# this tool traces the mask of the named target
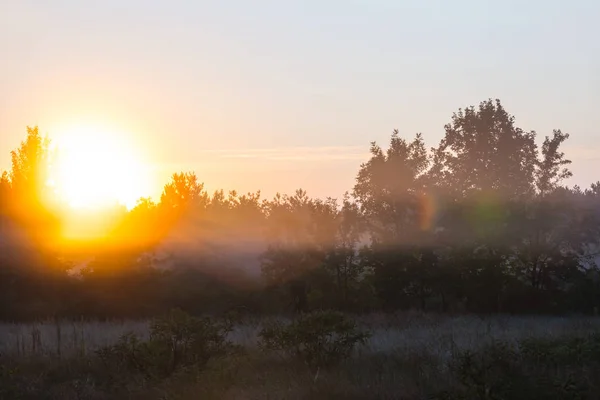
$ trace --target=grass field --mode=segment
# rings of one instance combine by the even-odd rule
[[[95,381],[94,355],[96,350],[116,342],[125,333],[132,332],[147,338],[149,322],[144,321],[80,322],[44,322],[32,324],[0,323],[0,386],[12,387],[3,395],[17,398],[105,399],[112,398],[185,399],[208,398],[258,399],[316,398],[378,398],[421,399],[454,387],[456,379],[449,367],[456,354],[475,353],[492,344],[501,343],[517,347],[524,339],[557,340],[564,338],[583,338],[600,331],[600,318],[568,317],[528,317],[498,316],[481,318],[476,316],[444,316],[404,313],[393,315],[376,314],[357,317],[360,326],[370,331],[371,335],[366,344],[357,348],[352,357],[336,367],[316,372],[293,360],[283,359],[261,352],[258,347],[258,333],[262,324],[260,319],[247,319],[239,322],[230,334],[230,339],[245,350],[242,354],[216,361],[205,370],[190,377],[175,376],[157,383],[142,382],[134,380],[114,391],[109,392]]]

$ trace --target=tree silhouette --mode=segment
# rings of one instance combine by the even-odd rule
[[[561,149],[570,135],[556,129],[537,146],[535,131],[524,132],[498,100],[487,100],[454,113],[437,148],[428,149],[421,134],[407,140],[394,130],[386,149],[371,142],[369,161],[360,165],[352,192],[339,200],[310,198],[304,190],[263,200],[259,192],[244,194],[219,190],[209,195],[192,171],[173,174],[157,203],[143,197],[132,210],[114,211],[112,227],[103,239],[67,247],[52,239],[58,238],[59,219],[51,204],[52,189],[48,184],[48,169],[52,163],[48,140],[41,137],[37,128],[28,128],[25,140],[11,154],[12,165],[0,180],[0,319],[32,319],[51,316],[134,317],[154,315],[175,306],[194,313],[219,312],[233,308],[260,313],[332,308],[353,311],[411,309],[477,312],[595,312],[600,306],[600,214],[600,183],[594,183],[587,189],[565,187],[570,161]],[[87,265],[67,274],[67,266],[86,259]]]
[[[411,143],[399,137],[398,131],[394,131],[388,148],[385,152],[375,142],[371,146],[371,159],[360,167],[353,193],[365,216],[371,240],[371,249],[368,257],[373,268],[375,289],[387,307],[399,307],[410,293],[416,291],[423,302],[428,291],[425,281],[430,260],[422,257],[422,250],[432,235],[430,223],[431,214],[427,208],[429,155],[422,137],[419,133]]]
[[[541,151],[541,158],[538,162],[535,176],[536,180],[536,188],[540,196],[542,197],[556,189],[563,180],[572,176],[572,172],[564,166],[571,164],[571,160],[565,159],[564,153],[560,151],[560,145],[569,138],[569,134],[564,134],[559,130],[554,130],[552,138],[546,137],[543,143]]]
[[[39,128],[35,127],[27,127],[27,135],[25,140],[21,142],[19,148],[11,152],[11,170],[7,173],[3,173],[1,183],[5,205],[13,221],[20,225],[27,233],[36,248],[41,251],[51,251],[47,247],[57,235],[59,230],[59,222],[54,213],[50,208],[51,190],[49,186],[49,172],[51,164],[51,155],[49,149],[50,142],[48,138],[43,138],[39,133]]]
[[[351,295],[356,293],[360,289],[359,285],[360,280],[364,277],[365,266],[361,259],[359,251],[360,242],[364,233],[364,221],[357,203],[352,202],[348,194],[345,194],[341,208],[337,213],[335,221],[336,231],[334,242],[331,247],[330,254],[327,261],[327,266],[333,275],[335,280],[336,290],[338,294],[335,304],[342,308],[349,308],[354,301],[351,301]]]
[[[27,136],[17,149],[11,152],[11,170],[2,174],[0,184],[2,207],[2,227],[0,240],[9,244],[9,257],[0,257],[0,302],[4,305],[15,304],[0,311],[1,316],[15,318],[37,316],[40,309],[51,315],[55,314],[64,289],[66,264],[59,258],[56,240],[60,227],[58,218],[49,206],[50,190],[48,183],[50,161],[49,140],[41,136],[37,127],[27,127]]]
[[[165,185],[160,200],[162,206],[169,209],[174,209],[183,212],[192,207],[204,205],[207,203],[207,195],[204,189],[204,185],[198,181],[196,175],[192,172],[182,173],[173,174],[170,182]]]
[[[478,108],[472,107],[461,109],[452,116],[452,121],[445,126],[445,135],[437,149],[434,150],[434,164],[432,170],[432,175],[437,183],[461,198],[473,191],[490,192],[497,196],[515,199],[531,195],[533,191],[533,179],[537,162],[536,155],[535,132],[526,132],[515,126],[515,118],[506,112],[499,100],[493,101],[491,99],[480,103]]]

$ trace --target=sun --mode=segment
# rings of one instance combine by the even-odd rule
[[[52,176],[52,180],[58,197],[74,209],[97,209],[111,206],[117,203],[132,208],[140,197],[148,196],[149,187],[149,179],[145,165],[142,161],[138,149],[126,140],[127,136],[114,130],[93,126],[77,126],[61,132],[55,144],[56,158]]]

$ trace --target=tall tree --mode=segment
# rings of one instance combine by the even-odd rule
[[[478,108],[470,107],[453,114],[451,122],[445,126],[445,135],[437,149],[434,150],[434,164],[432,170],[432,177],[438,185],[443,186],[460,198],[466,196],[473,191],[491,193],[495,195],[513,199],[530,196],[533,192],[534,175],[537,162],[536,155],[535,132],[526,132],[516,126],[514,117],[506,112],[500,101],[491,99],[480,103]]]
[[[309,198],[304,190],[298,190],[293,196],[277,195],[267,206],[268,227],[267,238],[269,245],[262,258],[262,273],[268,284],[287,289],[294,307],[295,311],[305,311],[308,307],[308,296],[311,282],[313,277],[322,273],[324,268],[327,263],[331,248],[335,245],[336,237],[336,229],[337,205],[334,199],[321,200]]]
[[[546,137],[539,151],[533,181],[536,194],[533,198],[520,202],[514,207],[510,222],[510,236],[513,240],[511,264],[516,275],[531,287],[529,301],[535,302],[530,307],[541,307],[543,303],[548,303],[547,297],[556,297],[556,293],[565,291],[566,286],[565,279],[581,272],[586,243],[590,240],[590,236],[584,232],[586,224],[581,218],[591,218],[591,214],[585,211],[582,194],[577,188],[572,190],[560,185],[573,174],[567,167],[571,162],[561,150],[561,146],[570,136],[554,129],[552,137]],[[574,226],[578,226],[577,232],[574,232]]]
[[[428,170],[431,161],[420,133],[410,142],[398,136],[398,131],[394,131],[386,151],[374,143],[371,147],[371,157],[369,161],[361,165],[354,189],[354,196],[358,201],[368,224],[371,241],[370,250],[365,254],[373,269],[373,280],[376,291],[386,307],[394,308],[402,306],[408,298],[415,295],[419,297],[423,306],[429,291],[426,285],[426,277],[434,260],[423,253],[424,248],[432,245],[430,238],[433,233],[432,218],[429,199]]]
[[[59,222],[50,205],[52,191],[49,182],[51,163],[50,140],[41,136],[38,127],[27,127],[27,135],[18,148],[11,152],[11,169],[7,174],[3,174],[2,185],[8,192],[5,204],[12,218],[23,228],[28,232],[30,238],[35,242],[38,249],[45,248],[58,237],[59,227]]]
[[[0,216],[8,213],[8,204],[10,197],[10,180],[8,172],[4,171],[0,177]]]
[[[340,307],[348,309],[353,304],[355,299],[351,299],[351,295],[359,290],[359,286],[364,274],[365,265],[361,261],[359,247],[362,239],[364,241],[364,221],[358,205],[359,204],[352,202],[347,192],[343,198],[341,209],[336,214],[334,222],[336,230],[326,263],[327,268],[332,275],[335,282],[336,290],[336,295],[335,304]]]
[[[9,175],[11,187],[14,196],[18,196],[21,201],[28,200],[29,203],[34,204],[41,202],[44,195],[48,188],[48,183],[50,163],[50,155],[49,148],[50,142],[48,138],[44,138],[40,135],[38,127],[27,127],[27,136],[25,140],[21,142],[19,148],[11,152],[11,169]]]
[[[427,171],[430,164],[430,160],[421,134],[417,134],[415,138],[410,142],[400,137],[396,129],[392,134],[388,149],[385,151],[375,143],[371,143],[371,157],[368,162],[361,165],[356,180],[353,193],[366,217],[373,240],[383,243],[389,241],[396,244],[399,240],[409,241],[415,238],[414,234],[419,228],[426,214],[423,201],[427,188]]]
[[[564,153],[560,150],[560,146],[569,138],[569,134],[564,133],[560,130],[554,130],[552,138],[546,137],[542,145],[540,158],[537,164],[535,175],[536,188],[540,196],[543,197],[557,188],[562,181],[572,176],[572,172],[565,166],[571,164],[571,160],[566,159]]]
[[[37,127],[27,127],[27,135],[18,148],[11,152],[11,168],[9,172],[3,173],[0,182],[2,207],[1,228],[2,242],[10,243],[10,257],[0,259],[0,291],[2,295],[1,303],[14,303],[12,310],[18,309],[22,315],[12,315],[11,317],[35,316],[38,307],[44,303],[43,309],[56,311],[55,301],[61,297],[56,291],[60,291],[65,280],[64,272],[66,265],[59,259],[55,241],[58,237],[60,227],[58,219],[49,205],[51,189],[48,185],[50,162],[49,140],[41,136]]]
[[[209,200],[207,193],[204,190],[204,185],[198,181],[197,177],[193,172],[181,173],[173,174],[170,181],[164,187],[160,202],[163,207],[184,212],[195,206],[205,207]]]

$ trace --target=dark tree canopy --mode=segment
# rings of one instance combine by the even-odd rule
[[[572,175],[563,146],[570,136],[557,129],[538,144],[536,132],[523,130],[498,100],[486,100],[476,106],[459,109],[444,128],[444,136],[438,146],[429,150],[421,133],[407,139],[394,130],[386,148],[372,142],[369,160],[358,167],[354,188],[341,199],[312,199],[305,190],[264,200],[259,192],[244,194],[219,190],[209,195],[194,173],[175,173],[165,186],[159,202],[141,198],[134,208],[105,214],[113,220],[107,237],[69,250],[51,241],[59,221],[48,201],[47,168],[51,157],[48,140],[41,137],[37,128],[29,128],[22,144],[12,154],[12,168],[0,177],[0,215],[4,248],[0,249],[0,319],[31,319],[51,316],[80,317],[136,317],[153,315],[175,306],[194,313],[240,310],[257,313],[277,313],[332,308],[355,312],[419,308],[429,312],[592,313],[600,307],[600,274],[595,262],[600,255],[600,182],[585,189],[564,186]],[[7,238],[28,236],[27,247],[19,247]]]
[[[533,183],[536,170],[537,158],[535,139],[535,132],[526,132],[515,125],[515,118],[504,109],[500,101],[486,100],[477,107],[469,107],[454,114],[450,123],[445,126],[445,136],[434,153],[433,179],[460,197],[468,196],[473,191],[489,192],[509,198],[514,199],[530,196],[534,190]]]

